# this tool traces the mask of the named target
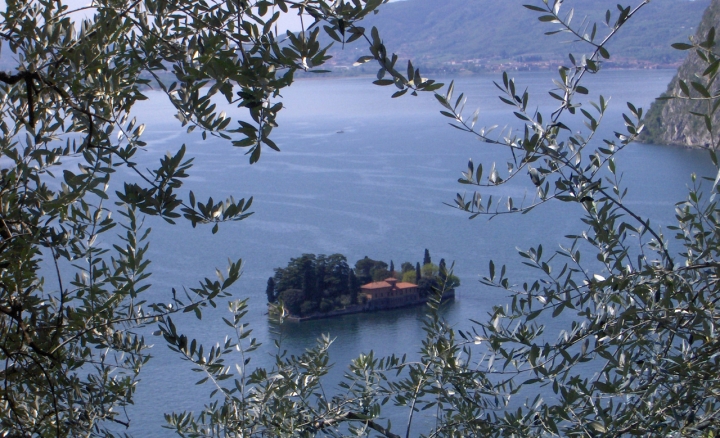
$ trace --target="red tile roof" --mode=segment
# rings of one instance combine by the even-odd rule
[[[400,283],[396,283],[396,288],[401,289],[405,289],[410,288],[417,287],[417,285],[412,283],[406,282],[398,282]]]
[[[393,286],[386,281],[382,281],[378,282],[373,282],[362,286],[361,289],[373,289],[390,288]],[[416,287],[418,286],[414,284],[407,282],[399,282],[395,284],[395,289],[406,289]]]
[[[361,287],[363,289],[374,289],[387,288],[391,287],[391,285],[384,281],[380,281],[382,282],[374,282],[366,284]]]

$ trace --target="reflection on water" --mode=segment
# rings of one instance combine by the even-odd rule
[[[406,350],[408,345],[419,346],[419,341],[424,335],[422,327],[427,314],[427,309],[424,305],[414,307],[345,315],[339,317],[307,321],[300,323],[283,323],[279,329],[279,335],[285,347],[294,354],[303,350],[307,347],[306,339],[317,339],[323,334],[329,334],[334,340],[332,353],[347,357],[354,357],[361,353],[373,350],[376,355],[389,355],[395,352]],[[442,304],[441,314],[445,316],[457,305],[453,299]]]

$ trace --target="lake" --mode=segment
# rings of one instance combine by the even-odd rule
[[[465,189],[456,182],[470,157],[488,169],[494,160],[504,169],[508,156],[504,150],[479,141],[448,126],[431,94],[390,100],[393,89],[373,86],[369,78],[300,80],[283,94],[285,106],[273,138],[283,151],[278,153],[265,148],[260,163],[250,166],[244,152],[216,139],[202,140],[198,134],[185,135],[162,96],[154,94],[137,109],[137,118],[147,124],[144,139],[149,143],[141,161],[152,162],[185,143],[196,161],[187,184],[199,199],[254,196],[253,216],[241,222],[223,225],[215,236],[208,227],[172,226],[153,219],[146,222],[153,227],[149,256],[153,273],[149,300],[171,301],[171,288],[192,287],[205,276],[213,278],[215,266],[223,270],[229,259],[244,258],[244,274],[234,290],[236,298],[249,298],[251,310],[245,319],[265,348],[254,355],[250,366],[270,366],[274,352],[266,314],[265,286],[274,269],[303,253],[344,254],[351,265],[364,256],[399,264],[421,261],[426,247],[435,261],[455,262],[455,273],[462,281],[456,300],[443,310],[445,317],[458,328],[469,328],[469,319],[483,319],[493,305],[505,302],[506,294],[482,286],[477,279],[486,274],[489,261],[508,264],[509,275],[516,283],[529,279],[533,273],[523,268],[515,250],[541,243],[549,250],[556,247],[566,234],[583,230],[578,208],[556,203],[539,207],[529,215],[474,219],[443,204]],[[330,380],[336,382],[351,359],[362,352],[414,354],[421,348],[423,308],[412,308],[287,325],[282,328],[284,348],[300,353],[325,332],[336,338],[330,356],[336,365]],[[707,151],[637,144],[623,151],[617,160],[629,193],[626,204],[663,227],[673,223],[674,203],[684,199],[691,174],[715,175]],[[143,369],[134,407],[129,409],[132,425],[129,431],[137,436],[162,435],[163,413],[188,409],[199,410],[213,388],[193,385],[201,377],[163,345],[161,338],[151,338],[154,359]],[[600,93],[613,99],[600,133],[609,138],[614,130],[623,130],[622,114],[627,100],[646,108],[666,87],[674,72],[665,70],[608,71],[589,78],[586,84],[594,101]],[[493,82],[501,75],[489,74],[457,79],[456,94],[466,91],[468,114],[480,107],[479,125],[522,126],[508,107],[499,101]],[[209,343],[221,342],[230,333],[219,317],[228,315],[225,306],[206,311],[201,322],[190,316],[175,319],[182,332]],[[552,84],[553,73],[514,73],[519,89],[529,88],[532,103],[549,116],[554,101],[546,95]],[[497,188],[495,196],[521,196],[531,189],[527,185]],[[227,112],[237,116],[237,108]]]

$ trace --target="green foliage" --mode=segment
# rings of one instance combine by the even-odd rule
[[[426,263],[428,264],[423,265],[421,270],[422,272],[422,277],[427,278],[433,278],[438,276],[439,272],[439,266],[431,263]]]
[[[329,300],[327,299],[323,299],[320,304],[319,308],[320,312],[325,313],[329,312],[330,311],[335,307],[333,303]]]
[[[510,279],[507,268],[491,261],[483,283],[509,295],[509,304],[495,307],[485,319],[478,318],[469,329],[456,329],[443,321],[439,312],[442,288],[431,294],[420,356],[417,360],[362,354],[348,366],[339,396],[328,398],[322,384],[328,369],[328,337],[300,357],[278,356],[272,370],[259,369],[247,382],[237,382],[220,403],[208,405],[202,415],[181,414],[173,423],[188,434],[302,436],[415,436],[415,419],[425,411],[432,412],[434,423],[418,434],[423,437],[501,436],[713,436],[720,423],[717,350],[719,266],[716,259],[720,245],[718,193],[720,177],[709,179],[711,196],[703,196],[698,178],[694,178],[688,199],[675,205],[678,224],[670,229],[676,240],[672,248],[664,234],[622,202],[626,193],[614,157],[642,132],[642,110],[628,103],[624,131],[600,142],[593,139],[609,103],[600,95],[593,104],[581,106],[577,96],[591,93],[582,84],[586,75],[600,72],[610,54],[606,44],[650,2],[607,11],[606,33],[600,34],[591,22],[572,27],[562,2],[549,0],[526,7],[540,13],[539,18],[587,44],[589,54],[569,57],[551,94],[559,102],[556,110],[545,117],[533,108],[528,94],[506,73],[497,85],[521,124],[521,130],[500,133],[496,139],[462,115],[463,96],[453,97],[453,84],[437,98],[455,127],[508,150],[513,169],[506,175],[490,164],[488,174],[471,161],[460,182],[479,190],[468,199],[458,194],[455,206],[473,217],[523,213],[544,202],[574,203],[583,209],[581,229],[551,253],[538,246],[519,251],[522,261],[537,271],[537,279],[517,285]],[[480,191],[489,192],[512,182],[526,185],[538,194],[533,202],[484,199]],[[407,412],[407,422],[399,428],[383,420],[382,409],[389,401]],[[584,120],[587,131],[581,134],[566,127],[573,117]],[[717,53],[711,34],[702,48]]]
[[[555,201],[579,204],[584,210],[582,221],[587,227],[550,255],[539,246],[520,251],[525,264],[538,270],[537,281],[513,285],[504,265],[498,270],[492,261],[482,283],[511,293],[511,305],[495,308],[487,321],[479,323],[469,331],[457,333],[463,338],[487,346],[487,371],[503,376],[489,390],[506,405],[511,394],[527,394],[527,404],[515,412],[488,416],[488,428],[480,428],[485,434],[559,435],[701,435],[718,427],[717,388],[702,376],[719,372],[713,355],[714,331],[720,319],[714,304],[719,292],[716,286],[717,210],[714,194],[705,201],[695,178],[687,201],[677,203],[677,226],[671,228],[680,251],[674,256],[664,234],[622,202],[627,191],[620,185],[621,175],[613,158],[642,132],[642,110],[629,103],[624,118],[625,130],[593,147],[592,139],[609,104],[602,96],[587,109],[580,107],[577,97],[590,92],[580,84],[585,75],[597,72],[609,55],[606,42],[647,3],[607,11],[610,33],[601,37],[569,26],[569,13],[561,14],[561,1],[526,7],[541,13],[540,21],[551,22],[589,45],[591,53],[581,58],[569,56],[570,64],[561,68],[557,91],[550,92],[560,105],[548,118],[530,109],[528,94],[506,74],[497,86],[504,92],[503,101],[511,106],[525,126],[522,135],[493,139],[462,118],[452,97],[452,86],[440,100],[459,129],[476,134],[482,140],[509,148],[514,158],[511,174],[501,175],[493,165],[487,175],[471,161],[459,182],[488,190],[525,177],[538,194],[530,203],[510,199],[485,201],[478,190],[469,201],[459,194],[454,205],[475,217],[527,212],[541,203]],[[705,80],[712,84],[717,74],[713,31],[693,49],[703,52],[707,67]],[[570,321],[555,341],[543,322],[563,316]],[[573,133],[567,126],[567,118],[574,115],[584,120],[587,133]],[[539,388],[551,388],[557,399],[532,398]],[[717,107],[717,98],[693,86],[710,103],[708,115]],[[592,248],[592,256],[583,255],[581,248]],[[715,177],[709,191],[719,192]],[[487,411],[486,400],[477,407]]]
[[[360,291],[361,286],[355,274],[354,270],[350,270],[348,276],[349,303],[352,305],[357,304],[358,300],[358,294]]]
[[[433,294],[434,291],[438,290],[442,286],[439,282],[436,277],[429,277],[423,276],[417,283],[419,293],[421,297],[425,298]]]
[[[372,271],[372,281],[377,282],[383,281],[387,279],[392,277],[392,273],[388,269],[380,267],[378,267]]]
[[[326,274],[324,278],[325,294],[330,297],[338,297],[342,295],[346,295],[349,291],[348,277],[351,270],[348,264],[345,256],[338,254],[333,254],[325,259],[324,262],[327,265]]]
[[[309,302],[305,309],[300,308],[307,301],[304,292],[300,289],[287,289],[279,293],[278,298],[291,313],[300,315],[308,311],[312,311],[315,307],[313,302]]]
[[[315,254],[304,254],[300,257],[291,259],[286,268],[276,268],[274,279],[276,285],[276,289],[280,291],[293,288],[296,289],[301,289],[306,270],[315,270]]]
[[[381,281],[389,277],[388,265],[385,262],[371,259],[366,256],[364,258],[357,261],[355,265],[355,273],[360,284],[366,284],[375,281]]]
[[[404,272],[402,275],[402,277],[401,281],[411,283],[416,283],[416,274],[413,267],[413,270]]]
[[[414,270],[414,266],[409,262],[403,262],[401,266],[401,273],[404,274],[407,272],[412,271]]]
[[[275,283],[273,277],[270,277],[268,280],[266,289],[266,293],[267,299],[269,303],[274,303],[277,299],[277,297],[275,289]]]
[[[150,359],[147,344],[137,329],[156,321],[165,340],[180,356],[210,373],[226,368],[219,358],[228,346],[210,349],[209,357],[177,329],[170,315],[183,311],[202,317],[202,308],[227,297],[241,273],[241,260],[230,261],[228,268],[200,281],[196,287],[168,291],[156,304],[146,300],[150,262],[146,257],[150,230],[143,226],[145,215],[158,216],[170,224],[187,219],[193,226],[209,224],[214,234],[222,223],[247,219],[251,214],[252,198],[201,198],[185,185],[193,164],[183,144],[155,163],[139,166],[136,159],[147,143],[141,138],[146,125],[131,116],[135,103],[146,99],[147,88],[159,89],[172,106],[183,129],[200,132],[203,139],[211,135],[247,152],[251,164],[259,160],[262,149],[279,149],[270,137],[282,111],[281,91],[292,84],[296,71],[318,72],[329,57],[319,42],[320,29],[346,43],[358,40],[366,45],[369,55],[362,62],[375,61],[398,93],[438,90],[442,85],[422,78],[415,68],[407,78],[395,68],[397,57],[386,49],[376,29],[368,32],[357,24],[386,1],[380,0],[344,2],[276,0],[214,2],[143,0],[95,1],[74,9],[61,1],[37,0],[19,2],[6,1],[0,14],[0,36],[4,55],[0,77],[0,363],[0,434],[4,436],[113,436],[108,426],[130,425],[123,408],[132,402],[141,367]],[[277,19],[285,13],[303,13],[308,27],[298,32],[277,33]],[[234,121],[218,108],[218,101],[239,107],[241,115]],[[335,293],[347,286],[347,274],[336,282],[324,285]],[[245,310],[244,302],[231,304],[237,322]],[[316,284],[305,283],[304,287],[317,303]],[[127,181],[118,178],[120,168],[133,175]]]
[[[300,257],[291,259],[286,268],[276,268],[273,279],[279,300],[284,303],[287,310],[294,315],[305,315],[309,314],[318,307],[324,308],[323,312],[329,311],[330,303],[337,302],[340,297],[350,295],[351,287],[355,287],[355,295],[360,290],[356,280],[350,279],[350,269],[346,257],[340,254],[333,254],[329,256],[310,254],[304,254]],[[303,300],[313,301],[312,305],[303,306],[302,302],[290,305],[282,298],[285,290],[301,290],[303,294]],[[327,303],[322,307],[322,302]]]
[[[318,310],[318,305],[315,301],[309,300],[305,300],[303,293],[303,301],[301,301],[299,307],[295,306],[288,306],[286,307],[292,314],[301,316],[310,315],[314,313]]]
[[[291,259],[286,268],[275,268],[275,276],[269,279],[266,294],[270,297],[271,283],[274,300],[268,302],[272,304],[280,304],[280,315],[309,316],[318,311],[325,313],[358,303],[358,295],[362,285],[375,281],[383,281],[393,276],[386,262],[371,259],[366,256],[356,262],[354,269],[350,269],[346,257],[340,254],[326,255],[304,254],[300,257]],[[460,285],[459,278],[451,275],[448,279],[439,277],[439,267],[428,264],[426,276],[429,280],[423,283],[422,296],[427,298],[438,285],[446,284],[448,289],[452,289]],[[396,279],[416,284],[416,273],[410,262],[404,262],[403,267],[411,269],[402,274],[394,272]]]
[[[428,265],[432,263],[429,251],[426,247],[423,260],[423,266]]]
[[[523,261],[538,271],[538,280],[515,286],[504,267],[491,262],[483,283],[509,293],[511,301],[464,331],[449,326],[439,316],[444,284],[430,286],[424,345],[417,360],[362,354],[349,365],[337,397],[325,389],[331,341],[327,336],[300,356],[286,356],[279,347],[271,368],[255,368],[249,362],[259,346],[243,319],[248,311],[247,301],[229,301],[231,338],[207,348],[181,332],[171,317],[180,311],[202,316],[202,308],[228,298],[242,268],[239,260],[180,295],[174,289],[165,302],[147,303],[149,230],[143,227],[143,215],[156,215],[171,223],[183,217],[194,225],[246,220],[253,198],[197,201],[194,193],[183,188],[193,163],[182,146],[144,171],[132,160],[143,147],[143,125],[128,115],[149,84],[162,90],[177,111],[181,125],[247,149],[250,163],[258,161],[262,148],[278,149],[270,137],[282,106],[279,96],[298,70],[318,72],[328,55],[318,41],[321,29],[340,44],[364,40],[370,54],[357,62],[378,62],[377,86],[396,86],[393,96],[440,89],[442,85],[423,78],[411,62],[400,71],[375,28],[368,32],[357,23],[382,5],[383,0],[345,2],[268,0],[216,3],[179,1],[95,2],[83,23],[74,23],[72,10],[58,1],[8,2],[0,18],[0,35],[17,61],[14,71],[0,73],[0,151],[2,155],[0,239],[0,361],[0,425],[7,436],[113,436],[110,424],[128,425],[123,408],[132,402],[140,371],[150,358],[139,328],[156,321],[164,343],[212,385],[211,398],[200,413],[168,413],[168,426],[183,436],[313,436],[318,434],[399,437],[381,411],[390,402],[409,413],[403,436],[411,436],[417,412],[431,409],[436,421],[421,436],[545,436],[708,435],[720,425],[717,349],[718,316],[719,178],[713,178],[706,198],[696,177],[687,200],[676,204],[675,254],[662,232],[622,202],[625,192],[613,157],[641,133],[643,110],[629,103],[623,131],[595,146],[593,138],[609,104],[602,96],[581,108],[577,95],[590,94],[582,79],[601,70],[609,55],[608,43],[640,10],[651,9],[648,1],[607,11],[604,27],[574,20],[561,1],[549,0],[526,6],[544,22],[590,48],[584,56],[570,56],[551,94],[559,108],[545,116],[534,110],[528,94],[506,73],[497,85],[523,128],[493,137],[462,114],[464,95],[455,96],[453,83],[437,98],[454,127],[508,150],[513,170],[506,175],[495,167],[470,165],[459,182],[480,188],[469,199],[459,194],[454,205],[472,216],[515,214],[553,200],[583,207],[583,228],[551,255],[540,246],[520,251]],[[305,313],[341,301],[332,296],[353,283],[340,258],[304,255],[275,281],[283,305]],[[708,63],[700,86],[689,84],[715,112],[718,100],[711,87],[717,76],[717,49],[713,33],[691,46]],[[482,192],[522,179],[537,195],[534,201],[483,199]],[[276,35],[274,26],[281,12],[307,13],[313,23],[301,32]],[[216,110],[215,95],[241,107],[248,116],[235,122]],[[118,166],[134,171],[137,183],[112,180]],[[568,326],[557,337],[544,335],[550,318]],[[589,132],[584,135],[568,129],[569,117],[580,117]],[[378,262],[370,260],[355,272],[370,277]],[[55,271],[46,278],[39,267],[45,260]],[[546,401],[537,394],[543,388],[556,395]],[[511,399],[526,398],[524,405],[509,405]],[[79,162],[73,171],[62,162]],[[117,202],[106,193],[112,186]]]

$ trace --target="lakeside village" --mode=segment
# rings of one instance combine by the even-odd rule
[[[455,295],[455,288],[460,285],[459,279],[447,271],[445,260],[441,259],[438,265],[433,263],[426,248],[422,265],[418,262],[414,264],[406,261],[397,271],[392,260],[389,264],[366,257],[356,262],[354,268],[350,267],[345,256],[339,254],[327,255],[304,254],[300,257],[291,259],[286,268],[275,268],[275,275],[268,279],[266,292],[270,311],[283,311],[283,320],[297,322],[312,319],[326,318],[348,314],[391,309],[425,304],[433,292],[444,287],[442,300],[453,299]]]

